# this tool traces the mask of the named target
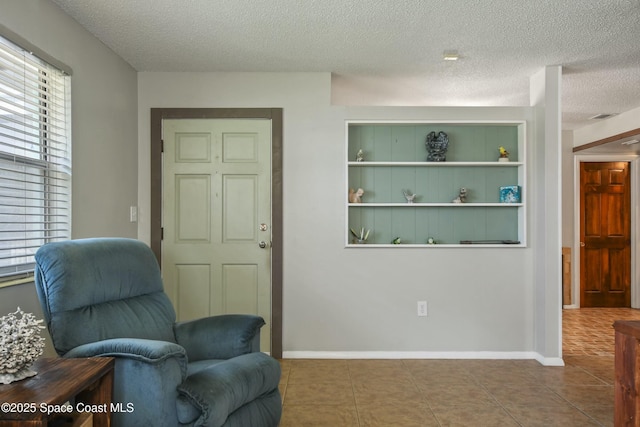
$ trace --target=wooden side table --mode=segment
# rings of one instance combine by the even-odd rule
[[[640,426],[640,321],[615,321],[613,326],[615,330],[615,356],[614,421],[614,426]]]
[[[83,411],[92,413],[95,427],[109,427],[111,423],[111,405],[113,386],[114,359],[109,357],[67,359],[61,358],[46,358],[38,360],[34,365],[36,376],[6,385],[0,385],[0,427],[46,427],[50,414],[46,413],[70,401],[73,409],[79,408]]]

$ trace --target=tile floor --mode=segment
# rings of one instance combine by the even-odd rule
[[[627,308],[614,309],[598,308],[583,308],[579,309],[569,309],[563,311],[563,355],[614,355],[614,339],[613,324],[615,320],[640,320],[640,310]]]
[[[281,385],[283,400],[283,414],[280,427],[293,427],[435,426],[613,426],[614,334],[611,324],[618,319],[640,319],[640,310],[622,309],[564,310],[563,333],[565,367],[546,367],[533,360],[314,360],[286,359],[281,361],[283,371]]]

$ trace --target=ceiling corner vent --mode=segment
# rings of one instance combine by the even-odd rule
[[[589,120],[601,120],[609,118],[618,114],[616,113],[600,113],[602,114],[598,114],[589,118]]]

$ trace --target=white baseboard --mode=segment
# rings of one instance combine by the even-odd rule
[[[558,357],[545,357],[539,354],[538,353],[536,358],[535,358],[538,362],[544,366],[565,366],[565,364],[562,358]]]
[[[564,366],[563,358],[547,358],[535,352],[498,352],[482,351],[478,352],[474,351],[466,352],[433,352],[415,351],[403,352],[381,351],[283,351],[283,359],[515,359],[519,360],[532,359],[546,366]]]

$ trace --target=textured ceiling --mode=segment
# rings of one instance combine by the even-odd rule
[[[640,106],[640,0],[536,0],[151,0],[52,0],[66,12],[139,71],[272,71],[333,72],[336,87],[342,88],[333,100],[340,104],[459,106],[506,106],[529,105],[529,77],[547,65],[563,66],[562,103],[564,129],[575,129],[589,123],[588,118],[601,113],[620,113]],[[442,61],[443,51],[457,50],[461,58],[456,62]]]

